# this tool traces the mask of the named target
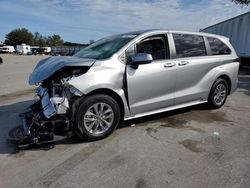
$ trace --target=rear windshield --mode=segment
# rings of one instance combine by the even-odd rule
[[[106,59],[110,57],[119,50],[130,41],[137,36],[135,35],[117,35],[105,38],[104,38],[83,49],[74,55],[74,56],[82,58],[97,59]]]

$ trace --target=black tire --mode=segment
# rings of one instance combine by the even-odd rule
[[[222,107],[226,101],[228,93],[228,85],[227,81],[221,78],[217,78],[212,87],[210,92],[208,101],[209,107],[213,109],[217,109]],[[220,89],[221,87],[221,91],[219,94],[218,92]]]
[[[120,122],[120,109],[118,103],[111,97],[107,95],[103,94],[95,94],[97,95],[92,95],[85,98],[80,104],[77,111],[76,115],[75,128],[75,132],[78,137],[83,140],[97,140],[102,139],[110,135]]]

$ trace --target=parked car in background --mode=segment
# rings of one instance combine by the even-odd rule
[[[207,103],[214,109],[222,107],[226,100],[228,95],[235,91],[237,84],[237,76],[239,65],[238,58],[227,37],[211,34],[191,32],[160,30],[147,30],[115,35],[102,39],[83,49],[71,57],[51,57],[40,61],[29,77],[29,84],[38,85],[37,92],[41,99],[31,106],[31,110],[22,115],[25,139],[27,143],[41,142],[53,139],[53,134],[62,134],[66,135],[73,132],[82,139],[95,140],[101,139],[111,134],[121,120],[127,120],[153,114],[203,103]]]
[[[32,54],[37,55],[38,54],[42,54],[49,55],[51,52],[51,48],[49,47],[37,47],[35,48],[31,48],[31,50]]]
[[[32,46],[31,45],[30,50],[32,54],[32,55],[36,55],[37,54],[37,50],[41,47],[37,46]]]
[[[0,47],[0,53],[13,53],[15,50],[13,46],[4,46]]]

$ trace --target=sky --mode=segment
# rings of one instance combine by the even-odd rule
[[[59,34],[65,41],[81,43],[87,43],[91,40],[96,40],[109,35],[131,31],[146,29],[168,29],[194,31],[207,27],[211,25],[244,13],[250,11],[250,6],[240,6],[235,4],[229,0],[0,0],[0,10],[1,14],[0,25],[0,41],[4,41],[7,33],[16,28],[26,28],[33,33],[37,31],[43,35],[47,35]]]

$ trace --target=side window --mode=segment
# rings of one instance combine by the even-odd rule
[[[153,59],[154,60],[158,60],[165,59],[166,57],[166,52],[165,41],[164,37],[153,37],[145,39],[136,45],[137,53],[147,53],[152,55]]]
[[[212,54],[213,55],[223,55],[230,54],[231,52],[230,48],[221,41],[219,39],[210,37],[207,37],[207,39],[209,43]]]
[[[178,58],[187,57],[202,56],[207,56],[205,44],[204,40],[202,36],[185,34],[173,34],[173,36],[175,44],[176,52],[176,57]]]
[[[125,54],[127,62],[130,62],[135,55],[139,53],[147,53],[152,55],[154,61],[155,60],[159,60],[168,58],[169,56],[170,55],[166,54],[166,45],[165,38],[162,36],[161,36],[157,35],[159,36],[149,37],[143,40],[135,45],[130,46],[125,52]]]

